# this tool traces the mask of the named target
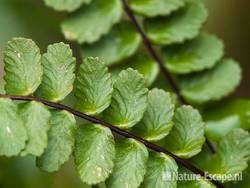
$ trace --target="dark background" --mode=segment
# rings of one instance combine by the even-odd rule
[[[226,49],[226,56],[231,57],[239,61],[243,69],[243,80],[241,85],[235,94],[236,95],[242,97],[250,97],[250,81],[250,1],[246,0],[204,0],[209,10],[209,18],[204,28],[207,31],[216,34],[224,40]],[[40,48],[44,51],[47,45],[51,43],[62,41],[63,37],[60,32],[59,24],[65,15],[54,11],[44,6],[43,2],[40,0],[0,0],[0,78],[3,73],[2,66],[2,52],[7,41],[12,37],[19,36],[31,38],[36,41]],[[51,174],[43,173],[36,169],[34,158],[31,157],[10,159],[0,158],[0,188],[12,188],[16,187],[23,188],[65,188],[72,187],[76,188],[80,187],[85,188],[89,187],[81,184],[75,172],[72,161],[68,162],[60,172]]]

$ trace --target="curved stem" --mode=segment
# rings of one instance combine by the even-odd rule
[[[122,0],[123,2],[124,7],[125,11],[133,24],[134,24],[137,30],[141,36],[143,40],[144,45],[150,54],[159,66],[161,72],[165,78],[169,83],[174,92],[175,92],[181,103],[186,104],[187,104],[186,100],[185,99],[181,94],[180,90],[178,86],[168,70],[165,68],[164,64],[161,59],[156,52],[153,47],[148,37],[139,24],[133,12],[129,6],[126,0]]]
[[[131,138],[136,140],[140,142],[150,149],[157,152],[161,152],[166,154],[174,158],[177,163],[185,167],[189,170],[196,174],[200,175],[205,178],[205,172],[195,166],[187,160],[183,159],[180,158],[172,153],[166,149],[162,147],[148,141],[142,138],[127,131],[121,129],[113,125],[95,117],[86,114],[76,110],[68,106],[58,103],[51,102],[34,96],[20,96],[4,95],[0,94],[0,98],[8,98],[13,100],[26,101],[36,101],[42,103],[47,106],[60,110],[65,110],[71,113],[76,116],[95,124],[99,124],[108,128],[114,133],[115,133],[127,138]],[[218,187],[222,187],[222,186],[219,182],[211,180]]]
[[[180,89],[170,73],[165,67],[163,62],[160,57],[156,52],[151,42],[148,37],[139,24],[133,12],[127,2],[127,0],[122,0],[124,7],[125,11],[133,24],[134,24],[137,30],[141,36],[143,40],[144,45],[147,49],[149,53],[159,66],[161,72],[170,85],[172,89],[177,96],[179,100],[182,104],[188,104],[188,103],[184,97],[182,95]],[[212,143],[208,140],[206,140],[206,143],[208,147],[212,153],[215,153],[215,149]]]

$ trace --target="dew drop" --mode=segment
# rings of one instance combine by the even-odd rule
[[[66,39],[71,40],[75,39],[76,37],[73,33],[69,31],[65,31],[64,34]]]
[[[8,134],[11,134],[11,130],[7,125],[6,130]]]
[[[102,168],[98,167],[94,170],[94,174],[98,177],[101,177],[102,175]]]
[[[124,188],[129,188],[129,183],[126,182],[124,185]]]

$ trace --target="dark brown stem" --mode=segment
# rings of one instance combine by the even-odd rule
[[[211,153],[214,154],[216,151],[213,144],[207,139],[206,140],[206,144],[208,148],[209,148]]]
[[[127,0],[122,0],[124,7],[125,10],[132,23],[134,24],[137,30],[141,36],[143,40],[144,45],[147,49],[149,53],[159,66],[161,72],[170,85],[172,89],[177,96],[179,100],[182,104],[188,104],[188,103],[185,98],[181,95],[181,92],[177,84],[170,73],[165,67],[163,62],[160,57],[156,52],[151,42],[148,37],[139,24],[133,12],[128,4]],[[212,144],[209,140],[206,140],[206,143],[208,147],[212,153],[215,153],[215,149]]]
[[[123,2],[124,8],[127,14],[131,21],[135,26],[137,30],[140,34],[143,40],[143,42],[146,48],[150,54],[159,66],[161,72],[166,79],[169,83],[171,87],[178,97],[181,103],[186,104],[188,104],[187,103],[184,97],[182,96],[179,88],[175,81],[169,72],[165,67],[163,62],[154,49],[149,39],[139,24],[133,13],[126,0],[122,0]]]
[[[13,100],[26,101],[36,101],[42,103],[47,106],[60,110],[65,110],[75,115],[76,116],[84,119],[95,124],[99,124],[108,128],[114,133],[115,133],[127,138],[131,138],[136,140],[140,142],[150,149],[157,152],[161,152],[166,154],[174,158],[177,163],[185,167],[189,170],[196,174],[200,175],[204,177],[205,176],[205,172],[198,168],[188,161],[189,160],[182,159],[172,153],[166,149],[162,147],[148,141],[131,133],[114,126],[102,120],[92,116],[90,116],[86,114],[76,110],[68,106],[58,103],[51,102],[34,96],[18,96],[4,95],[0,94],[0,98],[8,98]],[[211,180],[218,187],[222,187],[222,186],[219,182]]]

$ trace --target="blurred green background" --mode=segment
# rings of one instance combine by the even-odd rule
[[[30,38],[36,41],[43,52],[48,44],[65,40],[61,34],[59,24],[66,14],[56,12],[44,6],[42,0],[0,0],[0,78],[3,73],[2,53],[5,45],[8,40],[13,37],[20,36]],[[244,0],[203,0],[206,4],[210,14],[208,21],[205,26],[204,30],[216,34],[223,39],[225,43],[227,56],[233,57],[240,62],[243,69],[243,81],[235,96],[250,97],[250,91],[249,87],[250,79],[250,68],[249,64],[250,56],[250,1]],[[49,174],[39,171],[35,166],[35,159],[31,157],[15,158],[12,159],[0,158],[0,187],[3,188],[64,188],[87,188],[88,186],[81,184],[79,179],[75,173],[74,166],[72,160],[65,165],[58,173]]]

